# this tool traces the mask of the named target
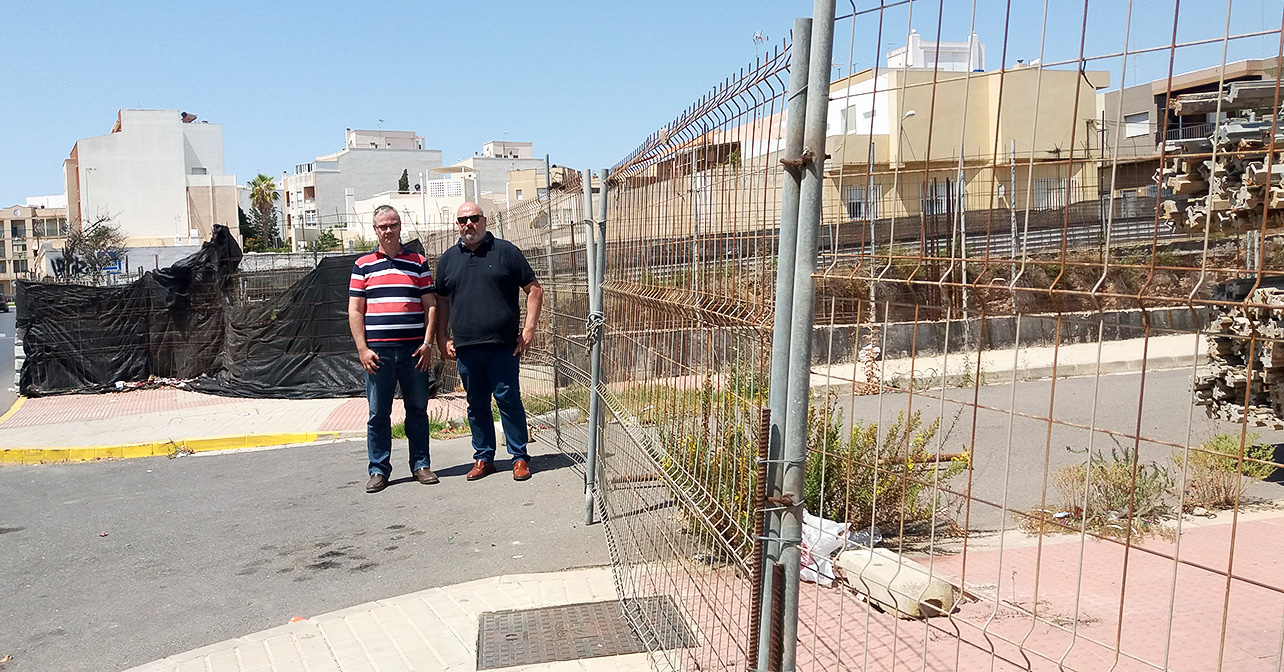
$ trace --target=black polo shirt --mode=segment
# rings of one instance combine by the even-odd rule
[[[526,258],[516,246],[487,232],[484,239],[475,250],[469,250],[461,240],[446,250],[439,259],[435,281],[436,294],[450,298],[450,326],[456,348],[482,344],[514,344],[521,330],[518,298],[521,288],[537,280],[535,274]]]

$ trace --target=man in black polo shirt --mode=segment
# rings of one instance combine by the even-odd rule
[[[519,393],[519,360],[533,343],[544,292],[524,254],[508,241],[494,238],[486,229],[487,220],[476,203],[466,202],[456,212],[461,238],[439,258],[435,282],[437,295],[436,336],[439,349],[447,359],[454,359],[466,393],[475,464],[466,477],[471,482],[494,472],[496,441],[491,405],[492,394],[500,414],[514,479],[522,482],[530,477],[526,416]],[[526,293],[525,325],[519,327],[518,289]]]

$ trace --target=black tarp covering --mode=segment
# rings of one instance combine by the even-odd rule
[[[99,287],[19,281],[16,288],[17,328],[23,335],[25,358],[18,384],[22,393],[31,396],[49,393],[107,391],[118,381],[141,381],[153,376],[165,378],[190,378],[209,372],[222,346],[227,290],[243,254],[227,227],[216,226],[210,241],[203,244],[201,250],[167,268],[149,272],[127,286]]]
[[[215,373],[188,382],[193,389],[227,396],[273,398],[320,398],[365,396],[365,377],[352,340],[347,317],[348,287],[352,268],[359,254],[323,258],[316,268],[274,299],[260,304],[230,311],[222,349],[215,363]],[[404,244],[407,250],[423,254],[423,246],[416,240]]]
[[[196,254],[168,268],[150,272],[128,286],[105,288],[26,282],[18,283],[18,329],[25,329],[26,360],[21,373],[21,391],[28,395],[114,390],[116,381],[146,381],[150,376],[187,379],[191,389],[228,396],[267,398],[327,398],[365,395],[364,374],[354,348],[347,321],[347,287],[356,254],[323,258],[319,266],[271,300],[247,306],[237,305],[235,274],[242,253],[226,227],[217,227],[213,239]],[[422,244],[413,240],[404,247],[422,253]]]
[[[188,383],[194,389],[228,396],[286,398],[320,398],[365,395],[364,375],[352,341],[347,320],[348,283],[357,254],[324,258],[318,266],[275,299],[250,307],[233,310],[227,325],[222,351],[217,358],[214,374],[201,377]]]

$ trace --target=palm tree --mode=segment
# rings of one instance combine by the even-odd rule
[[[261,212],[266,213],[280,197],[272,177],[263,174],[259,174],[248,183],[251,193],[252,206]]]
[[[250,190],[252,208],[254,216],[252,220],[262,233],[269,238],[268,244],[273,247],[280,246],[280,234],[278,230],[278,221],[275,210],[275,203],[280,197],[273,178],[263,174],[259,174],[247,184]]]

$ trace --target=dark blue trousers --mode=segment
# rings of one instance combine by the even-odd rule
[[[366,387],[369,409],[367,428],[367,443],[370,475],[380,473],[387,477],[391,471],[391,431],[390,416],[396,388],[400,386],[406,413],[405,430],[409,445],[409,460],[411,472],[420,468],[430,468],[429,443],[429,424],[426,409],[429,397],[430,374],[416,369],[414,353],[418,343],[403,345],[371,345],[380,360],[380,365],[375,374],[366,373]]]
[[[465,390],[475,460],[493,461],[496,453],[496,436],[491,406],[492,395],[499,410],[508,450],[513,459],[528,459],[527,446],[529,440],[526,415],[520,396],[519,377],[520,358],[514,354],[515,344],[484,344],[460,347],[456,351],[457,370]]]

